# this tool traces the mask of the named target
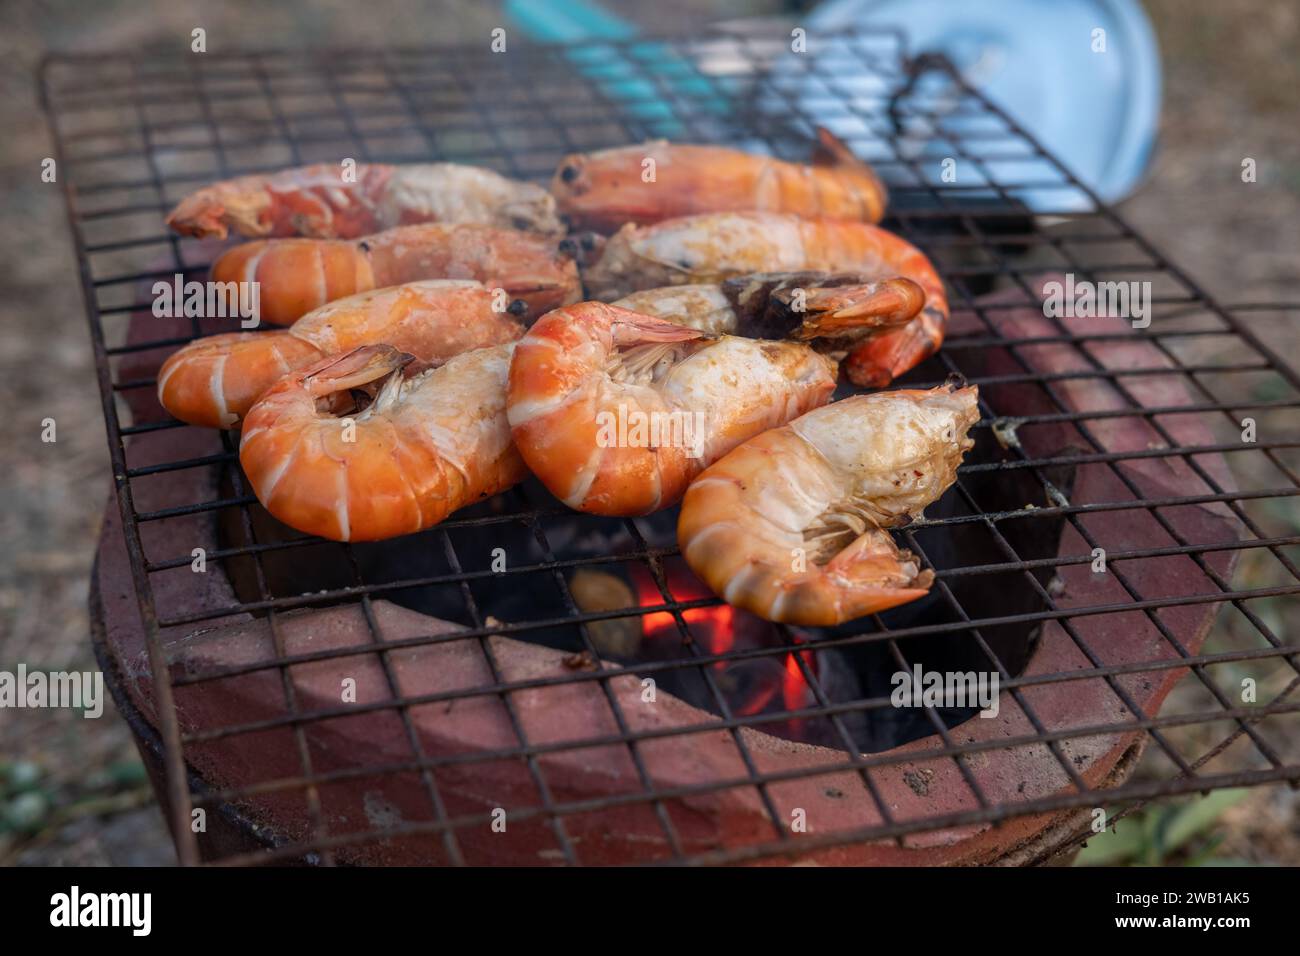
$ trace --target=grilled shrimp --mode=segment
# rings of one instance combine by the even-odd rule
[[[167,223],[181,235],[226,237],[229,230],[250,238],[302,236],[316,238],[358,238],[400,225],[427,222],[470,223],[562,234],[552,196],[536,185],[514,181],[486,169],[447,163],[405,165],[359,164],[353,180],[345,182],[340,165],[322,164],[288,169],[272,174],[253,174],[216,183],[185,197],[167,217]]]
[[[509,488],[526,477],[526,469],[511,441],[505,414],[505,385],[514,342],[461,354],[440,367],[406,378],[400,370],[413,358],[387,345],[363,346],[280,379],[249,411],[241,439],[240,461],[256,496],[273,516],[298,530],[336,540],[377,540],[427,529],[458,509]],[[365,406],[358,395],[374,397]]]
[[[437,223],[396,227],[359,240],[294,238],[259,240],[239,245],[220,256],[211,268],[215,282],[254,281],[260,283],[261,319],[283,326],[327,302],[362,291],[424,279],[441,278],[475,279],[525,301],[533,317],[581,298],[581,286],[575,263],[558,252],[556,241],[534,234],[479,225]]]
[[[925,293],[917,283],[903,277],[870,282],[860,275],[811,271],[741,275],[718,284],[699,284],[663,287],[635,292],[612,303],[617,306],[714,334],[733,333],[755,338],[784,339],[814,343],[818,349],[838,356],[870,337],[910,322],[925,304]]]
[[[934,578],[909,551],[900,550],[886,529],[909,521],[953,484],[961,457],[974,443],[965,433],[978,419],[977,388],[948,386],[927,390],[903,390],[852,397],[812,411],[786,425],[745,442],[702,473],[686,491],[678,525],[678,541],[689,567],[718,595],[735,606],[773,621],[809,626],[831,626],[924,596]]]
[[[876,223],[882,218],[887,200],[886,189],[872,170],[828,130],[818,128],[819,143],[811,166],[726,148],[695,145],[675,145],[660,141],[564,157],[550,184],[563,215],[576,227],[610,233],[627,223],[649,224],[672,218],[710,212],[755,210]],[[647,181],[647,171],[653,167],[653,180]]]
[[[606,515],[642,515],[675,503],[698,472],[746,438],[781,424],[828,400],[836,384],[836,363],[801,343],[764,341],[728,336],[719,337],[598,302],[586,302],[554,311],[538,321],[517,344],[509,375],[507,413],[515,443],[529,468],[553,494],[577,510]]]
[[[428,280],[359,294],[331,302],[309,313],[285,330],[220,334],[191,342],[168,358],[159,372],[158,393],[161,404],[175,417],[192,425],[226,428],[236,427],[258,397],[285,374],[361,345],[383,343],[412,354],[419,362],[434,366],[462,352],[515,340],[525,329],[510,313],[496,311],[493,293],[478,282],[463,280]],[[514,311],[521,312],[523,303],[516,299]]]
[[[754,272],[817,270],[851,272],[877,279],[900,277],[914,281],[925,292],[925,304],[909,324],[869,338],[851,351],[844,365],[851,380],[862,386],[884,386],[932,354],[941,345],[948,321],[948,306],[943,284],[929,260],[910,243],[884,230],[865,223],[802,218],[768,213],[720,213],[670,220],[649,227],[626,226],[604,243],[598,258],[585,275],[589,295],[602,300],[614,300],[637,290],[661,286],[720,282],[726,278]]]

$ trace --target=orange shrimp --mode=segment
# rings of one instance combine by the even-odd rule
[[[925,292],[925,304],[907,325],[879,333],[854,347],[844,365],[851,380],[860,386],[884,386],[935,352],[942,343],[948,320],[948,305],[943,283],[929,260],[911,244],[887,231],[865,223],[795,217],[769,213],[722,213],[680,218],[645,227],[628,225],[610,238],[584,276],[589,294],[601,300],[615,300],[639,289],[682,284],[716,283],[745,273],[814,270],[857,273],[875,279],[900,277],[912,280]]]
[[[262,321],[286,326],[309,311],[335,299],[376,288],[435,278],[473,279],[504,290],[510,297],[524,300],[532,317],[581,298],[581,285],[574,261],[558,252],[555,240],[530,233],[479,225],[438,223],[397,227],[359,240],[294,238],[260,240],[239,245],[220,256],[211,268],[214,282],[258,281]]]
[[[716,336],[599,302],[586,302],[554,311],[538,321],[517,344],[509,375],[507,414],[517,448],[531,470],[552,493],[576,510],[605,515],[643,515],[677,502],[694,475],[746,438],[782,423],[828,400],[836,384],[836,363],[800,343]]]
[[[468,350],[516,340],[525,329],[510,313],[496,310],[496,296],[480,283],[464,280],[428,280],[367,292],[331,302],[303,316],[288,329],[262,332],[227,333],[194,340],[169,357],[158,372],[158,400],[175,417],[195,426],[235,428],[258,397],[285,374],[361,345],[383,343],[412,354],[421,363],[435,365]],[[516,299],[514,312],[522,312],[522,302]]]
[[[877,223],[882,218],[887,201],[887,191],[872,169],[827,130],[818,127],[818,142],[812,166],[726,148],[696,145],[675,145],[660,141],[564,157],[550,185],[562,213],[574,227],[612,233],[626,223],[650,224],[673,218],[711,212],[754,210]]]
[[[678,541],[688,565],[708,586],[728,603],[773,621],[809,626],[832,626],[917,599],[926,593],[934,578],[910,552],[900,550],[886,529],[909,522],[953,484],[962,455],[974,445],[966,432],[979,419],[977,388],[948,385],[930,390],[904,390],[856,396],[814,410],[780,428],[770,430],[746,442],[705,470],[686,491],[678,523]]]
[[[555,212],[555,201],[542,187],[508,179],[487,169],[447,163],[403,165],[359,164],[346,179],[343,165],[322,164],[238,177],[202,188],[181,201],[165,220],[177,232],[186,235],[225,238],[230,230],[249,238],[302,236],[316,238],[358,238],[400,225],[429,222],[471,223],[557,234],[564,232]]]
[[[256,496],[274,517],[301,531],[340,541],[378,540],[427,529],[458,509],[509,488],[526,477],[527,471],[512,443],[505,413],[506,379],[514,342],[457,355],[441,366],[408,378],[400,371],[413,358],[386,345],[364,346],[284,377],[249,410],[241,438],[240,461]],[[367,405],[358,395],[374,395]]]

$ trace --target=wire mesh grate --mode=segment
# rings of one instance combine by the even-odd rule
[[[1300,663],[1280,624],[1297,590],[1297,374],[1261,343],[1244,317],[1296,321],[1294,305],[1221,306],[942,61],[909,59],[896,31],[838,35],[807,57],[790,53],[786,38],[728,34],[480,52],[463,49],[251,53],[181,59],[54,56],[43,65],[42,85],[79,260],[108,431],[125,557],[150,671],[131,693],[160,735],[181,860],[199,860],[190,808],[220,808],[250,825],[266,849],[204,853],[223,862],[426,860],[456,864],[519,859],[493,846],[522,845],[536,862],[738,862],[867,848],[924,855],[934,830],[971,843],[969,859],[1046,859],[1087,835],[1078,813],[1222,787],[1300,780],[1294,694]],[[292,533],[270,521],[243,483],[233,443],[149,411],[160,356],[214,326],[150,316],[152,282],[203,277],[215,247],[167,233],[161,217],[185,193],[214,179],[318,161],[459,161],[545,182],[561,154],[658,138],[730,144],[802,159],[817,123],[839,134],[890,183],[889,226],[929,254],[952,292],[952,329],[944,349],[903,381],[929,387],[956,373],[982,388],[977,444],[945,498],[900,536],[937,576],[923,609],[892,611],[832,630],[775,627],[759,647],[717,644],[719,603],[682,579],[670,517],[616,520],[574,515],[530,482],[401,544],[335,545]],[[900,719],[886,680],[917,665],[997,674],[1001,721],[931,705]],[[1056,315],[1042,305],[1042,282],[1065,275],[1084,282],[1150,282],[1150,326]],[[576,580],[613,572],[633,601],[589,607]],[[629,660],[610,641],[629,629],[658,636],[658,657]],[[356,701],[322,697],[322,675],[374,681]],[[640,705],[646,680],[681,691],[668,716]],[[764,673],[771,699],[756,711],[736,687]],[[223,586],[193,586],[195,541]],[[1058,196],[1060,215],[1030,215],[1029,196]],[[333,643],[312,632],[350,621],[350,639]],[[229,639],[221,654],[193,650],[215,633]],[[439,684],[426,671],[445,664],[461,681]]]

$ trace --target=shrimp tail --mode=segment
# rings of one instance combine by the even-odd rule
[[[772,575],[770,603],[758,612],[776,621],[814,626],[826,626],[884,611],[919,599],[927,594],[933,582],[933,571],[921,570],[914,554],[898,547],[891,535],[884,530],[870,529],[840,552],[818,573],[806,574],[793,578],[776,574]]]
[[[798,340],[817,339],[830,346],[859,341],[864,337],[872,337],[910,322],[924,306],[925,293],[917,283],[904,277],[854,285],[809,289],[801,298],[795,290],[782,290],[774,294],[770,311],[784,312],[792,319],[800,319],[799,325],[790,329],[785,335]]]
[[[709,338],[704,332],[600,302],[586,302],[555,310],[538,320],[521,343],[510,368],[511,425],[521,427],[535,415],[554,411],[555,395],[567,395],[582,388],[590,370],[586,362],[550,361],[549,356],[584,355],[594,346],[602,353],[645,346],[652,352],[654,347]],[[541,428],[548,443],[560,440],[560,435]],[[532,361],[535,356],[547,355],[547,361]],[[530,431],[538,428],[537,423],[529,421]]]
[[[901,277],[848,288],[827,288],[812,290],[805,300],[805,308],[814,313],[825,317],[824,321],[834,324],[847,325],[849,320],[871,318],[875,326],[892,326],[905,323],[919,311],[924,301],[924,291],[913,281]],[[778,300],[782,301],[789,297],[789,293],[778,293]]]
[[[363,388],[396,372],[415,360],[415,356],[401,351],[391,346],[382,344],[361,346],[343,354],[329,357],[301,372],[303,384],[309,394],[316,398],[322,398],[336,393]]]
[[[945,336],[947,317],[945,311],[926,305],[908,324],[865,341],[851,351],[843,365],[850,380],[860,387],[884,387],[935,353],[941,346]]]
[[[708,333],[668,321],[619,309],[620,315],[613,318],[610,328],[615,347],[627,348],[636,346],[697,340],[711,338]]]
[[[166,218],[165,223],[179,234],[196,237],[213,237],[224,240],[228,236],[227,217],[227,206],[210,190],[204,190],[192,194],[183,199]],[[244,213],[243,218],[256,219],[256,210],[251,210],[252,214]]]
[[[852,616],[883,609],[913,600],[928,591],[934,580],[934,571],[920,569],[916,556],[910,551],[899,548],[893,537],[882,529],[872,528],[855,539],[831,559],[825,567],[829,576],[851,582],[851,591],[867,610],[857,610]]]
[[[719,288],[733,307],[737,330],[746,337],[814,341],[821,351],[848,351],[869,338],[908,324],[926,305],[926,293],[920,284],[908,278],[896,277],[873,281],[858,273],[837,274],[811,270],[794,272],[749,274],[726,279]]]

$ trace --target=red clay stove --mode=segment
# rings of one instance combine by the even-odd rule
[[[161,630],[173,676],[239,668],[284,656],[310,658],[287,669],[298,713],[331,715],[302,725],[314,772],[355,771],[319,788],[323,823],[331,835],[433,820],[428,794],[416,771],[366,775],[362,769],[411,760],[411,748],[399,713],[382,705],[392,697],[361,604],[278,613],[274,625],[245,613]],[[671,849],[624,744],[558,750],[552,746],[620,732],[597,680],[546,684],[547,679],[574,679],[573,661],[564,652],[502,636],[487,637],[504,682],[540,681],[510,695],[553,802],[592,801],[601,808],[564,815],[564,826],[582,863],[604,864],[669,858]],[[684,788],[688,793],[663,801],[687,854],[772,841],[772,823],[730,733],[711,715],[664,692],[648,707],[638,678],[624,674],[609,683],[633,735],[690,726],[699,730],[637,742],[643,766],[659,792]],[[176,688],[176,702],[190,768],[208,788],[237,789],[295,776],[301,768],[294,731],[286,725],[235,736],[211,737],[216,729],[283,717],[287,712],[281,674],[269,668]],[[798,851],[774,859],[828,864],[976,864],[1037,862],[1082,829],[1090,814],[1079,809],[911,834],[905,838]],[[538,808],[543,803],[523,759],[451,760],[434,771],[449,816],[483,815],[484,823],[456,830],[466,862],[532,864],[561,861],[553,833],[541,815],[513,815],[503,836],[486,821],[493,808]],[[802,807],[812,836],[878,825],[882,820],[858,773],[815,769],[844,763],[843,752],[744,728],[740,733],[759,773],[792,775],[769,784],[770,797],[785,820]],[[378,599],[370,606],[402,695],[432,695],[495,683],[478,640],[453,639],[457,626]],[[93,587],[102,653],[116,688],[151,726],[158,724],[141,620],[115,503],[109,502]],[[1177,653],[1141,609],[1075,617],[1068,623],[1100,659],[1090,663],[1059,620],[1045,622],[1024,672],[1029,675],[1175,659]],[[1044,727],[1036,731],[1011,695],[1003,691],[997,718],[970,720],[951,731],[955,742],[967,744],[1121,722],[1132,718],[1104,678],[1024,686],[1021,692]],[[895,823],[977,808],[955,760],[927,754],[939,741],[931,736],[894,749],[907,760],[872,769],[872,777]],[[490,694],[412,706],[409,715],[424,756],[463,757],[520,744],[499,696]],[[1069,792],[1072,784],[1045,744],[971,752],[961,758],[991,802],[1002,805]],[[307,840],[313,834],[301,789],[254,788],[229,810],[268,840]],[[183,567],[150,575],[162,616],[239,604],[233,585],[215,560],[202,575]],[[1061,749],[1090,787],[1103,787],[1125,778],[1146,743],[1137,730],[1064,740]],[[1215,586],[1187,555],[1125,561],[1124,573],[1145,598],[1216,592]],[[133,478],[134,506],[142,512],[219,498],[215,467]],[[217,517],[207,512],[140,524],[144,552],[155,560],[217,547]],[[1147,509],[1083,514],[1086,529],[1109,552],[1174,544]],[[1118,464],[1146,498],[1170,498],[1210,491],[1181,458],[1137,458]],[[128,449],[135,467],[221,451],[216,433],[186,428],[135,435]],[[338,852],[341,860],[362,863],[446,863],[441,839],[426,835],[390,837]],[[1058,568],[1060,608],[1129,603],[1115,577],[1076,564]],[[1187,542],[1206,544],[1236,541],[1237,525],[1221,505],[1188,505],[1162,511]],[[1070,423],[1023,425],[1017,438],[1030,456],[1044,457],[1091,449]],[[1160,437],[1138,417],[1091,419],[1087,426],[1108,451],[1155,448]],[[1132,498],[1110,465],[1080,466],[1070,496],[1073,505]],[[1154,714],[1185,668],[1122,674],[1115,679],[1148,716]],[[1217,604],[1163,607],[1160,619],[1193,655],[1199,651]],[[990,407],[1024,416],[1056,413],[1039,384],[987,385]],[[1091,345],[1109,369],[1167,366],[1167,357],[1136,334],[1130,339]],[[1131,408],[1103,379],[1085,377],[1056,383],[1073,411]],[[1012,340],[1057,332],[1037,310],[1002,308],[985,312],[999,336]],[[1017,349],[1036,373],[1054,373],[1089,367],[1075,344],[1040,344]],[[1135,398],[1149,407],[1191,404],[1175,375],[1131,379]],[[960,353],[971,377],[1023,372],[1007,350],[987,348]],[[1166,426],[1182,444],[1210,444],[1201,420],[1177,415]],[[131,405],[137,423],[163,417],[147,390],[134,390]],[[230,833],[215,825],[201,845],[208,858],[232,852]],[[1074,332],[1123,331],[1126,323],[1096,318],[1065,320]],[[123,379],[151,375],[162,353],[134,354]],[[1076,556],[1092,550],[1067,523],[1056,553]],[[971,313],[954,315],[952,338],[988,332]],[[1200,459],[1224,489],[1234,487],[1221,458]],[[1204,557],[1219,574],[1230,575],[1234,554],[1223,550]],[[355,678],[357,705],[339,705],[341,681]],[[156,319],[136,319],[134,339],[157,334]],[[354,647],[357,655],[311,661],[311,654]],[[413,647],[400,642],[431,635],[448,639]],[[652,615],[643,624],[648,634],[661,624]]]

